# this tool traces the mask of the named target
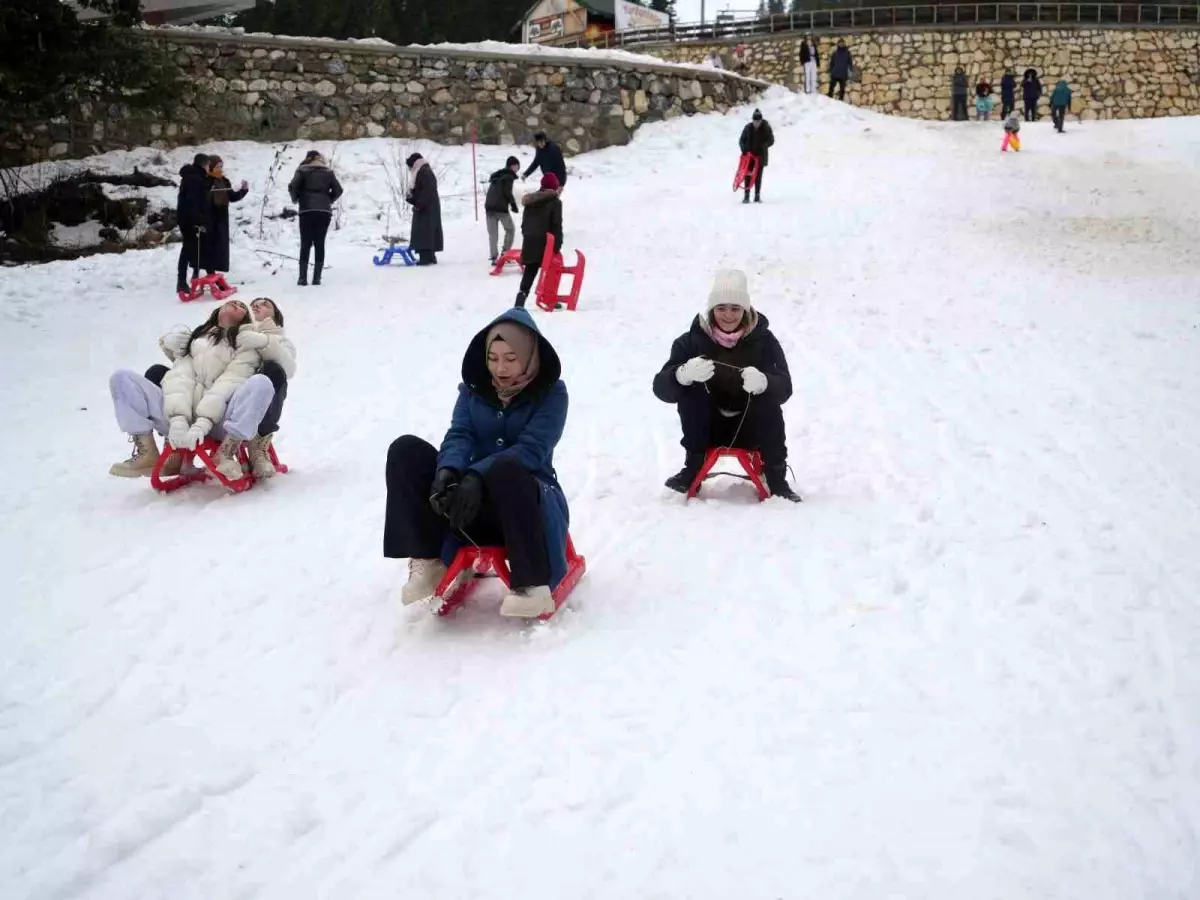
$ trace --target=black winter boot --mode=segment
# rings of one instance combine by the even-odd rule
[[[772,496],[779,497],[797,503],[802,502],[802,498],[792,490],[787,480],[787,465],[779,465],[766,468],[766,485]]]
[[[515,300],[515,307],[524,308],[529,293],[525,291],[519,291]]]
[[[750,204],[750,194],[748,190],[744,193],[743,204]]]
[[[297,283],[298,286],[308,286],[307,268],[301,270]]]
[[[322,271],[319,267],[314,269],[314,272],[312,282],[313,286],[321,286],[321,279]]]
[[[666,480],[665,486],[682,494],[687,494],[692,484],[703,465],[707,454],[703,452],[699,453],[690,453],[686,455],[684,467],[675,475]]]

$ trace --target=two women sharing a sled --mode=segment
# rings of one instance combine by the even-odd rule
[[[405,605],[431,598],[460,547],[498,545],[506,548],[512,587],[500,606],[502,615],[532,619],[555,611],[552,591],[567,574],[568,505],[553,466],[553,456],[566,424],[568,398],[557,353],[524,309],[513,308],[484,328],[471,340],[462,363],[462,379],[448,429],[439,449],[412,434],[397,438],[389,448],[386,469],[387,498],[384,540],[384,557],[409,560],[409,578],[400,595]]]
[[[766,485],[771,494],[799,503],[800,498],[787,483],[787,452],[782,405],[792,396],[792,385],[787,362],[780,344],[770,330],[767,318],[753,308],[744,272],[725,269],[716,273],[704,311],[696,316],[689,330],[674,341],[668,361],[654,378],[653,389],[657,398],[677,406],[683,432],[684,468],[665,482],[668,488],[686,494],[702,468],[709,449],[725,447],[759,451],[763,459]]]
[[[276,474],[269,450],[287,392],[287,383],[296,371],[296,349],[284,332],[282,310],[269,298],[259,298],[248,307],[239,300],[228,300],[195,330],[177,329],[160,338],[159,344],[172,366],[153,366],[143,375],[123,369],[110,376],[110,387],[117,423],[135,445],[131,457],[110,467],[111,474],[124,477],[150,476],[160,455],[154,433],[166,436],[173,449],[190,451],[210,437],[222,441],[212,460],[216,468],[230,482],[244,477],[239,455],[243,444],[249,441],[248,454],[254,476],[262,478]],[[185,454],[175,453],[164,464],[162,475],[179,475]]]

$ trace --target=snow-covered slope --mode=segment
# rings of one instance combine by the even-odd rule
[[[326,286],[299,290],[286,254],[295,252],[291,225],[269,221],[258,239],[258,205],[274,147],[220,144],[231,177],[253,182],[232,256],[242,295],[276,297],[301,352],[278,446],[292,473],[237,497],[199,486],[169,497],[105,473],[126,452],[105,387],[111,370],[157,362],[156,335],[212,309],[173,300],[174,248],[0,272],[0,399],[7,479],[0,510],[5,585],[0,643],[0,897],[11,898],[777,898],[956,900],[1194,898],[1200,890],[1200,551],[1199,120],[1025,126],[1021,155],[999,155],[1000,127],[888,120],[821,99],[773,95],[763,106],[778,135],[760,206],[743,207],[729,189],[743,114],[649,126],[629,146],[576,158],[566,195],[566,243],[590,256],[580,312],[539,316],[563,358],[573,407],[556,462],[590,572],[556,621],[528,627],[498,618],[492,591],[447,623],[397,602],[405,567],[381,558],[384,451],[403,432],[441,439],[467,338],[511,301],[516,279],[487,277],[485,229],[472,218],[470,149],[439,149],[448,249],[434,270],[372,267],[386,196],[382,141],[338,146],[346,226],[331,236]],[[791,460],[805,504],[754,504],[744,483],[717,484],[687,507],[660,484],[682,462],[675,411],[650,395],[650,379],[704,297],[714,268],[740,265],[789,355],[797,396],[785,407]],[[88,163],[174,173],[190,150],[111,155]],[[480,175],[501,166],[511,148],[481,148]]]

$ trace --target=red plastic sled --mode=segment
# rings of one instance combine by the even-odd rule
[[[722,447],[709,449],[704,463],[692,483],[687,494],[687,499],[691,499],[699,493],[702,483],[709,477],[714,477],[709,473],[721,457],[731,457],[738,461],[747,474],[743,476],[755,486],[760,502],[771,496],[763,480],[764,468],[761,454],[756,450],[748,450]]]
[[[244,477],[235,481],[230,481],[217,470],[213,462],[213,455],[220,445],[216,440],[208,438],[193,451],[183,450],[176,451],[169,443],[165,444],[151,475],[151,485],[160,492],[169,493],[190,484],[213,477],[232,492],[239,493],[248,490],[256,481],[252,472],[246,469]],[[169,457],[176,452],[184,454],[184,464],[198,457],[202,467],[196,471],[163,477],[161,471]],[[286,474],[289,468],[280,462],[273,445],[268,448],[269,456],[278,473]],[[248,466],[248,452],[244,443],[238,456],[244,467]]]
[[[223,272],[191,279],[190,292],[178,292],[179,299],[184,302],[189,302],[201,298],[207,288],[214,299],[221,301],[232,295],[238,291],[238,287],[229,285]]]
[[[746,190],[745,182],[747,178],[751,178],[751,187],[755,184],[758,176],[760,160],[759,156],[747,152],[742,154],[733,185],[733,191]]]
[[[577,260],[575,265],[569,267],[565,265],[561,254],[555,252],[555,238],[548,234],[546,248],[535,293],[537,305],[546,312],[553,312],[561,303],[566,309],[574,311],[577,307],[578,300],[584,277],[586,265],[586,258],[580,251],[576,250]],[[571,289],[568,294],[559,294],[561,279],[564,274],[573,276]]]
[[[495,276],[501,275],[507,263],[515,263],[519,268],[521,272],[524,272],[524,265],[521,259],[521,249],[510,249],[499,256],[493,269],[491,270],[490,275]]]
[[[511,573],[508,566],[506,550],[502,547],[481,547],[469,546],[459,550],[447,572],[435,590],[433,606],[438,616],[447,616],[464,604],[476,585],[474,574],[483,575],[493,571],[507,588],[511,586]],[[553,592],[556,613],[586,572],[586,559],[576,553],[571,537],[568,533],[566,551],[568,571]],[[542,620],[550,618],[554,613],[541,615]]]

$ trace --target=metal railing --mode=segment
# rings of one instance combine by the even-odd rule
[[[1010,3],[916,5],[812,10],[766,16],[750,16],[700,24],[676,24],[659,28],[645,28],[605,33],[560,46],[616,48],[649,44],[720,42],[787,32],[816,32],[846,29],[908,29],[928,27],[970,26],[1007,27],[1046,27],[1082,25],[1172,27],[1200,26],[1200,5],[1157,5],[1122,3]]]

